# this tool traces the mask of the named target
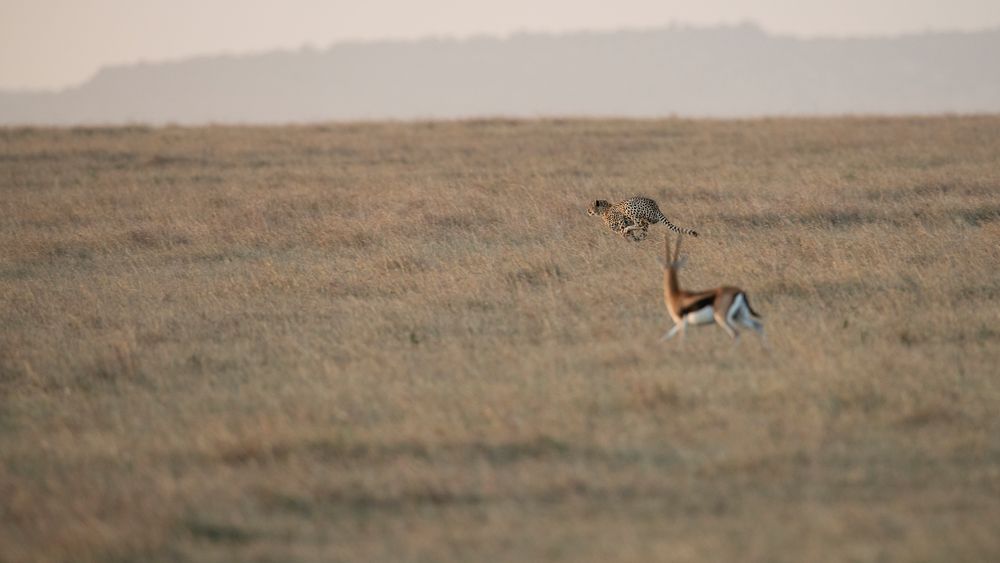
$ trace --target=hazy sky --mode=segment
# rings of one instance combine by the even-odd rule
[[[811,35],[894,34],[927,30],[969,30],[1000,26],[1000,0],[461,0],[0,0],[0,89],[60,88],[81,83],[104,65],[180,58],[203,54],[252,52],[281,48],[298,48],[308,43],[321,48],[338,41],[360,39],[411,38],[433,35],[507,34],[519,31],[608,30],[629,27],[655,27],[673,22],[701,25],[754,21],[772,32]]]

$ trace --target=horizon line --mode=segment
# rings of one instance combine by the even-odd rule
[[[108,70],[148,66],[178,64],[205,59],[229,59],[248,58],[274,54],[323,53],[344,47],[358,47],[380,45],[401,45],[432,42],[453,43],[464,43],[476,41],[495,41],[502,42],[524,37],[558,38],[575,36],[647,33],[669,31],[753,30],[770,37],[785,38],[801,41],[846,40],[893,40],[911,37],[943,35],[973,35],[1000,31],[1000,23],[973,29],[949,28],[928,28],[918,31],[893,32],[878,34],[855,33],[801,34],[770,30],[753,19],[742,19],[732,23],[723,21],[716,24],[703,24],[672,21],[644,26],[621,26],[614,28],[586,28],[567,30],[548,30],[524,28],[504,33],[485,33],[481,32],[446,34],[426,34],[409,37],[353,38],[336,39],[322,47],[307,41],[296,47],[277,47],[261,49],[224,50],[156,59],[137,58],[130,61],[103,64],[82,81],[59,87],[20,87],[12,88],[0,86],[0,95],[21,95],[58,94],[84,86]]]

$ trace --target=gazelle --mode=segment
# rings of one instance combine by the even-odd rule
[[[664,272],[664,296],[666,307],[675,324],[661,339],[661,341],[671,338],[679,331],[684,335],[688,325],[702,325],[714,322],[724,329],[735,341],[739,335],[737,324],[757,331],[764,344],[764,329],[758,314],[751,308],[746,293],[738,287],[724,286],[706,290],[693,292],[682,290],[679,285],[677,273],[685,261],[679,254],[682,235],[678,235],[673,257],[670,254],[669,235],[665,235],[665,259],[659,259]]]

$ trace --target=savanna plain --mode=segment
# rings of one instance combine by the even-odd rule
[[[0,561],[983,561],[1000,559],[1000,117],[700,120],[498,120],[270,127],[0,128]],[[658,255],[666,228],[654,224],[646,241],[630,244],[585,213],[591,200],[654,196],[672,222],[702,232],[684,241],[681,284],[695,290],[728,283],[744,287],[768,328],[769,352],[749,332],[735,345],[716,327],[692,329],[684,340],[658,341],[671,325],[663,304]]]

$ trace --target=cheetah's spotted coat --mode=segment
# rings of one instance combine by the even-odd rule
[[[662,223],[675,232],[698,236],[697,232],[690,229],[678,227],[670,222],[660,210],[655,200],[641,196],[635,196],[619,202],[613,205],[605,200],[595,200],[590,206],[588,214],[592,216],[601,216],[605,224],[613,231],[620,234],[624,238],[639,241],[646,238],[649,224]]]

